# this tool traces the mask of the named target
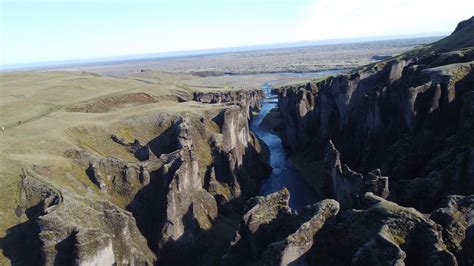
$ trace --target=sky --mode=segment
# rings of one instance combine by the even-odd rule
[[[177,0],[0,0],[0,65],[23,64],[27,63],[155,53],[172,51],[191,50],[316,40],[416,34],[421,33],[450,33],[458,22],[474,15],[474,0],[393,0],[389,1],[375,0]]]

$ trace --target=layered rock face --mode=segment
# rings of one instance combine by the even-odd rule
[[[363,209],[343,211],[336,219],[335,223],[326,226],[320,233],[312,250],[311,260],[316,264],[322,262],[333,265],[405,265],[457,265],[456,257],[446,248],[437,224],[412,208],[406,208],[385,200],[370,193],[366,193],[363,197]]]
[[[469,106],[469,102],[463,97],[473,90],[471,85],[474,80],[473,67],[474,52],[470,50],[462,51],[463,57],[458,57],[448,64],[439,65],[440,58],[456,55],[437,54],[424,56],[417,58],[398,58],[369,67],[350,74],[332,77],[321,82],[300,87],[291,87],[282,89],[279,98],[279,107],[287,125],[284,134],[285,144],[296,152],[310,146],[315,150],[323,150],[328,140],[333,140],[336,147],[341,151],[343,158],[351,167],[367,171],[378,162],[374,155],[382,153],[387,148],[404,138],[408,142],[417,137],[423,138],[425,142],[440,142],[431,149],[440,148],[444,139],[457,134],[461,134],[466,122],[460,120],[460,113],[464,103]],[[419,171],[423,165],[412,161],[413,165],[397,166],[391,170],[391,174],[400,177],[412,172]],[[431,150],[421,151],[427,153]],[[391,168],[387,165],[387,171]]]
[[[304,176],[311,187],[316,189],[321,200],[307,206],[299,213],[289,207],[290,192],[285,188],[264,197],[257,195],[263,178],[270,173],[263,147],[248,127],[252,109],[259,107],[262,91],[194,93],[195,109],[168,114],[156,113],[153,117],[133,116],[133,127],[153,128],[151,138],[120,128],[108,132],[104,147],[117,152],[118,156],[105,156],[99,144],[93,149],[71,149],[63,155],[78,168],[92,186],[68,177],[64,179],[85,187],[84,194],[60,183],[51,184],[47,170],[36,166],[24,169],[20,185],[21,195],[16,212],[29,218],[1,240],[3,252],[10,258],[28,255],[23,261],[30,265],[347,265],[474,265],[474,48],[460,45],[472,41],[465,38],[453,45],[449,37],[426,48],[356,70],[352,73],[302,85],[285,87],[274,91],[279,93],[279,112],[284,120],[283,141],[307,166]],[[452,36],[462,36],[474,30],[474,17],[458,26]],[[17,237],[26,240],[28,250],[2,245],[15,242]]]
[[[259,109],[260,107],[260,101],[264,96],[263,90],[249,91],[244,91],[232,90],[234,91],[214,92],[195,92],[193,96],[193,100],[198,102],[207,103],[219,103],[240,102],[244,102],[249,104],[252,108]]]
[[[277,265],[287,265],[297,263],[302,263],[307,259],[306,256],[313,244],[313,238],[328,220],[334,217],[339,212],[339,205],[337,201],[333,200],[325,200],[306,207],[298,216],[288,205],[290,195],[287,189],[283,189],[265,197],[258,197],[248,201],[246,208],[248,210],[243,217],[235,238],[227,254],[223,258],[224,265],[243,265],[254,264]]]
[[[33,169],[26,169],[22,176],[20,205],[26,208],[30,221],[25,226],[25,236],[30,243],[30,250],[7,250],[7,252],[18,252],[30,257],[26,260],[31,265],[151,265],[156,260],[156,256],[148,247],[146,239],[142,236],[131,213],[106,200],[97,200],[78,195],[71,190],[59,189],[48,182],[48,177],[42,175]]]
[[[223,258],[224,265],[406,265],[472,265],[472,236],[471,232],[472,208],[472,198],[456,196],[450,198],[445,206],[435,211],[429,216],[423,214],[414,209],[401,206],[368,192],[360,197],[360,209],[340,209],[338,202],[329,198],[306,207],[301,213],[297,214],[288,206],[289,194],[286,188],[264,197],[258,197],[249,201],[235,238],[228,252]]]
[[[270,168],[262,156],[259,142],[249,129],[250,109],[259,107],[259,93],[250,92],[246,94],[238,93],[239,104],[229,98],[229,105],[218,112],[216,116],[202,117],[198,120],[186,117],[178,117],[168,130],[160,136],[161,140],[152,141],[147,144],[139,144],[135,141],[126,146],[136,155],[138,150],[145,150],[149,157],[136,165],[128,165],[125,169],[135,169],[123,172],[132,176],[130,184],[139,182],[141,186],[127,207],[136,217],[138,226],[146,238],[151,249],[158,253],[159,263],[172,264],[200,264],[199,260],[205,252],[203,243],[210,241],[209,236],[220,209],[237,208],[244,200],[257,193],[262,179],[269,174]],[[132,184],[125,187],[134,187]]]
[[[62,264],[99,265],[147,265],[160,264],[201,265],[209,243],[214,235],[213,227],[220,213],[239,213],[246,199],[257,194],[262,179],[268,175],[271,169],[262,153],[260,142],[249,129],[252,108],[259,108],[260,93],[251,91],[247,94],[237,93],[238,97],[230,99],[227,105],[218,105],[199,115],[176,115],[169,124],[164,120],[156,124],[162,133],[148,142],[137,139],[130,141],[118,133],[111,133],[109,143],[130,153],[135,160],[127,160],[116,157],[107,157],[85,150],[69,150],[64,155],[82,168],[103,198],[124,204],[122,208],[107,200],[98,200],[94,197],[81,196],[67,188],[57,187],[47,182],[47,176],[41,176],[32,170],[25,172],[23,188],[26,192],[24,208],[35,208],[35,214],[30,217],[29,223],[35,232],[29,237],[35,244],[33,251],[37,259],[48,265]],[[170,126],[163,130],[161,124]]]
[[[300,160],[299,165],[307,165],[305,177],[321,198],[331,198],[337,200],[341,209],[337,215],[328,222],[322,221],[312,228],[319,232],[313,236],[311,249],[298,261],[305,265],[472,265],[474,249],[472,229],[474,182],[473,96],[474,92],[474,47],[463,47],[459,50],[442,49],[457,40],[452,37],[468,33],[462,31],[474,29],[474,17],[460,24],[452,36],[427,47],[341,75],[316,82],[279,88],[272,91],[279,94],[279,108],[285,127],[280,134],[285,144]]]
[[[392,193],[383,192],[390,198],[405,205],[417,207],[424,211],[432,210],[443,194],[450,193],[470,194],[474,192],[472,185],[472,160],[471,156],[473,140],[472,129],[472,101],[474,78],[474,61],[474,50],[466,49],[457,53],[438,54],[436,53],[413,58],[400,58],[377,64],[350,74],[330,78],[321,82],[300,87],[285,88],[280,91],[279,106],[285,120],[285,130],[282,134],[286,145],[296,152],[306,154],[314,160],[321,160],[325,157],[329,140],[339,150],[341,159],[344,163],[331,173],[334,193],[338,193],[337,198],[344,201],[341,191],[348,188],[343,194],[357,194],[363,182],[361,174],[354,173],[350,168],[364,174],[379,167],[383,175],[388,176],[391,182]],[[333,179],[336,174],[350,177]],[[428,191],[423,189],[428,183],[432,188]]]

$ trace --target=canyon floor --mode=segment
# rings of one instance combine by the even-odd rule
[[[0,265],[27,265],[155,265],[286,265],[294,262],[303,265],[376,265],[400,265],[404,262],[413,265],[468,265],[473,262],[473,173],[472,129],[473,49],[458,37],[455,44],[434,38],[401,40],[321,46],[130,62],[63,67],[54,69],[0,73],[0,155]],[[280,137],[294,164],[319,200],[297,212],[289,207],[290,192],[284,188],[264,197],[260,195],[261,185],[271,174],[271,149],[251,131],[250,122],[262,106],[264,83],[273,86],[279,108],[271,111],[263,120],[266,127]],[[473,39],[471,19],[453,33]],[[378,55],[386,56],[384,61],[373,60]],[[337,71],[323,76],[314,72]]]

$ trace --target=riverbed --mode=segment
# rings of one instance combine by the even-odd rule
[[[279,136],[266,127],[264,128],[259,127],[260,123],[271,110],[278,107],[278,97],[271,94],[272,84],[280,82],[278,80],[273,80],[264,84],[262,87],[265,96],[262,102],[261,110],[252,120],[250,126],[252,131],[269,147],[270,155],[270,164],[273,169],[271,175],[263,181],[260,191],[260,195],[264,196],[279,190],[285,186],[290,192],[290,199],[289,204],[292,209],[299,211],[306,205],[316,203],[318,199],[315,193],[306,182],[301,174],[293,164],[289,157],[288,152],[285,148]],[[329,75],[336,75],[342,73],[342,70],[332,70],[330,71],[325,71],[305,73],[289,73],[283,74],[290,77],[304,80]]]
[[[271,86],[267,82],[262,88],[266,96],[262,101],[262,106],[259,114],[255,116],[250,125],[253,132],[269,147],[270,155],[270,164],[273,169],[271,175],[263,181],[260,192],[264,196],[279,190],[285,186],[290,192],[290,199],[289,203],[290,207],[298,211],[305,206],[317,202],[316,194],[311,190],[299,172],[294,166],[289,158],[288,154],[283,145],[280,137],[273,133],[270,129],[262,128],[258,126],[271,109],[277,108],[278,102],[277,96],[271,94]]]

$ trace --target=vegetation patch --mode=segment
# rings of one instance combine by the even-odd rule
[[[106,112],[122,107],[140,105],[154,103],[158,101],[155,98],[145,93],[129,93],[127,94],[123,94],[111,96],[102,97],[89,102],[68,107],[66,111],[74,112],[97,113],[101,113]]]

